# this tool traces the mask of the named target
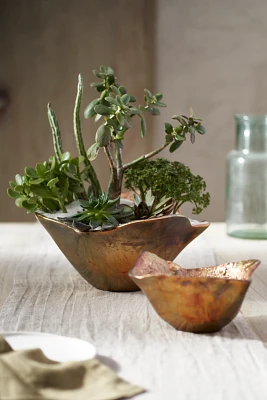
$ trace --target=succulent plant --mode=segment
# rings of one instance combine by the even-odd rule
[[[170,214],[173,210],[174,206],[172,197],[167,198],[165,196],[158,200],[156,196],[153,195],[151,189],[146,192],[144,200],[142,200],[140,196],[136,193],[134,193],[134,212],[136,219],[145,219],[153,217],[157,217]]]
[[[41,210],[45,212],[53,212],[60,208],[66,212],[66,205],[79,198],[87,198],[87,194],[84,188],[82,180],[83,173],[79,167],[83,161],[83,157],[71,158],[70,153],[66,152],[61,155],[58,161],[55,156],[50,157],[48,161],[43,163],[38,163],[35,168],[25,167],[25,176],[16,175],[15,181],[9,181],[10,187],[8,191],[9,196],[15,198],[16,204],[19,207],[25,208],[29,213],[37,210]]]
[[[153,194],[158,198],[165,196],[170,196],[173,200],[173,210],[175,214],[179,210],[184,203],[189,202],[193,204],[193,208],[192,213],[199,214],[203,209],[209,205],[210,201],[210,195],[206,191],[206,184],[202,177],[195,175],[191,172],[189,167],[187,167],[182,163],[176,161],[172,162],[163,158],[159,158],[155,160],[145,160],[129,168],[125,175],[125,187],[139,193],[142,200],[144,200],[147,194],[152,190]]]
[[[92,196],[87,200],[81,200],[80,203],[83,209],[83,211],[77,213],[69,217],[65,218],[58,218],[62,220],[67,223],[71,223],[76,222],[75,226],[79,229],[83,231],[88,230],[105,230],[112,229],[119,225],[120,222],[129,222],[134,215],[133,210],[128,206],[122,204],[118,205],[118,199],[109,200],[107,194],[103,193],[97,198]]]
[[[72,221],[88,226],[92,229],[108,229],[115,226],[120,222],[126,222],[131,218],[129,210],[124,209],[119,205],[124,176],[126,175],[126,187],[130,187],[134,190],[139,189],[142,200],[135,207],[135,219],[167,214],[172,209],[176,212],[180,204],[190,200],[195,206],[195,212],[199,212],[209,204],[209,194],[201,194],[205,187],[205,183],[198,175],[191,185],[192,191],[183,192],[187,182],[178,181],[183,193],[182,199],[178,199],[175,187],[177,181],[174,173],[174,181],[166,180],[165,190],[150,186],[144,188],[140,185],[129,181],[131,174],[142,162],[146,162],[169,146],[170,152],[174,152],[185,142],[188,135],[193,144],[197,133],[202,135],[206,132],[201,119],[196,117],[191,107],[189,117],[182,115],[176,115],[172,117],[175,123],[166,122],[163,142],[161,146],[127,163],[123,159],[123,142],[126,138],[128,132],[132,127],[133,119],[140,118],[140,133],[143,138],[146,134],[146,121],[145,117],[147,113],[156,116],[160,114],[159,108],[167,106],[162,101],[163,95],[160,93],[152,94],[150,90],[144,88],[144,103],[137,106],[135,97],[128,93],[126,88],[120,84],[112,68],[107,66],[100,66],[99,70],[93,70],[94,75],[100,80],[90,85],[97,90],[97,97],[89,103],[84,112],[85,118],[93,118],[101,123],[96,130],[94,143],[87,150],[83,140],[80,117],[83,92],[83,81],[80,74],[78,78],[77,94],[74,106],[73,128],[78,152],[78,156],[72,159],[68,152],[63,151],[60,127],[52,107],[48,104],[48,118],[52,133],[55,155],[45,162],[36,164],[36,168],[26,167],[24,176],[16,175],[15,181],[11,181],[8,195],[16,199],[16,205],[24,208],[29,212],[41,211],[52,212],[59,210],[66,212],[66,205],[77,199],[87,201],[83,204],[84,212],[76,216]],[[106,196],[103,191],[92,163],[98,155],[100,151],[104,151],[109,165],[110,177]],[[151,173],[151,186],[153,179],[153,173],[150,168],[147,173]],[[187,180],[189,173],[182,176]],[[168,167],[162,174],[168,174]],[[148,201],[144,198],[148,195]]]

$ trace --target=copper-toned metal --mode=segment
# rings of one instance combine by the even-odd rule
[[[129,270],[133,267],[140,253],[145,250],[155,253],[161,257],[173,260],[188,244],[209,226],[208,222],[201,222],[192,221],[183,216],[175,215],[166,216],[158,218],[134,221],[121,225],[114,229],[108,231],[86,232],[81,232],[57,220],[48,218],[40,214],[36,214],[37,218],[54,240],[63,253],[80,274],[91,284],[98,289],[113,291],[132,291],[139,290],[138,286],[132,281],[128,275]]]
[[[134,267],[128,274],[147,296],[152,305],[161,318],[178,330],[197,333],[211,333],[219,330],[230,322],[238,313],[247,290],[250,284],[250,278],[253,272],[260,264],[260,260],[249,260],[234,262],[213,267],[208,267],[193,269],[185,269],[169,261],[166,261],[148,252],[143,252],[138,259]]]

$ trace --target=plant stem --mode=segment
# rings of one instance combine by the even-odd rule
[[[109,183],[108,188],[108,198],[114,199],[121,195],[121,192],[124,172],[130,167],[142,161],[152,157],[160,152],[170,144],[166,143],[159,148],[127,164],[123,165],[122,160],[121,153],[121,149],[115,141],[115,149],[116,153],[117,167],[111,166],[111,174]]]
[[[168,143],[164,143],[161,147],[147,154],[140,157],[135,160],[123,165],[123,171],[125,171],[130,167],[142,161],[150,158],[159,153],[170,144]]]
[[[91,182],[93,194],[95,197],[99,197],[102,192],[99,181],[98,181],[96,173],[90,161],[88,160],[83,140],[82,135],[81,129],[80,114],[81,103],[83,91],[83,82],[80,74],[78,80],[77,95],[74,110],[74,131],[76,140],[76,144],[78,149],[79,155],[83,156],[84,160],[84,164],[88,167],[87,172],[89,178]]]
[[[115,154],[117,166],[115,163],[111,154],[110,153],[111,158],[112,159],[110,159],[108,154],[106,153],[109,159],[110,164],[111,174],[109,183],[108,188],[108,197],[112,199],[114,199],[120,196],[121,194],[122,184],[124,171],[123,166],[121,148],[118,142],[116,140],[115,143]]]
[[[61,157],[63,153],[62,142],[60,130],[59,125],[54,112],[52,108],[50,103],[48,103],[47,107],[48,115],[48,119],[51,127],[53,140],[54,149],[56,158],[59,164],[61,161]]]
[[[121,191],[123,178],[123,172],[124,172],[122,167],[120,168],[116,167],[111,169],[111,174],[109,183],[108,188],[108,196],[110,199],[114,199],[120,196],[121,195]]]
[[[109,143],[108,145],[104,147],[104,150],[109,162],[110,169],[115,168],[116,168],[116,165],[111,152],[110,145]]]
[[[119,141],[115,141],[115,152],[117,164],[117,167],[120,168],[123,166],[122,157],[122,153],[121,148],[118,142]]]
[[[80,195],[83,200],[88,200],[88,197],[85,189],[83,183],[83,179],[82,181],[81,175],[79,169],[79,165],[77,168],[77,176],[80,181],[80,184],[83,190],[83,191]]]
[[[63,213],[67,213],[67,210],[63,202],[59,201],[60,207]]]

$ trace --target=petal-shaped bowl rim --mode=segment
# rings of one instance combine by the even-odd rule
[[[94,233],[95,234],[107,234],[112,230],[120,230],[125,228],[126,226],[142,224],[146,223],[148,224],[153,222],[156,220],[174,218],[174,217],[178,218],[182,218],[186,219],[193,228],[201,228],[199,227],[208,228],[211,224],[207,221],[199,221],[191,219],[183,215],[177,214],[172,214],[160,217],[137,220],[134,220],[124,224],[121,224],[114,228],[114,229],[102,231],[89,231],[83,232],[72,226],[66,224],[62,221],[58,220],[59,219],[50,218],[46,215],[44,215],[41,213],[36,212],[35,214],[37,218],[37,219],[41,218],[64,226],[74,231],[79,234],[86,235]]]
[[[140,275],[134,273],[135,268],[136,270],[136,265],[140,258],[144,253],[150,253],[145,251],[141,253],[136,263],[130,270],[127,274],[132,278],[140,281],[146,279],[151,279],[157,277],[163,277],[178,280],[186,280],[190,279],[195,280],[207,279],[213,280],[217,279],[218,280],[237,281],[242,282],[251,282],[253,273],[256,269],[261,263],[261,260],[256,259],[252,259],[233,261],[225,263],[214,265],[216,266],[207,266],[196,268],[183,268],[177,264],[177,267],[181,268],[184,272],[191,271],[200,271],[208,268],[217,269],[221,267],[226,267],[232,264],[240,264],[249,263],[251,266],[249,273],[249,277],[247,278],[244,277],[243,279],[231,277],[211,276],[192,276],[194,275],[181,276],[169,273],[156,273],[158,272],[144,274]],[[162,260],[171,265],[176,265],[174,262],[170,261]],[[161,257],[155,256],[159,259]]]

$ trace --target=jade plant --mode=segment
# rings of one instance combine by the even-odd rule
[[[189,168],[180,163],[162,159],[150,160],[168,146],[171,154],[180,148],[189,136],[192,143],[194,143],[196,134],[206,134],[201,119],[196,117],[190,108],[190,115],[174,115],[171,122],[166,122],[161,146],[127,163],[123,160],[123,143],[132,127],[132,119],[140,118],[140,133],[143,138],[146,134],[146,115],[151,114],[155,116],[160,114],[159,108],[167,105],[161,101],[164,96],[160,93],[152,94],[148,89],[144,89],[144,104],[137,106],[135,97],[129,94],[124,86],[119,83],[112,68],[102,65],[94,74],[99,80],[90,85],[96,89],[97,97],[85,108],[84,115],[86,119],[94,118],[98,125],[94,142],[87,150],[84,143],[81,127],[81,108],[83,92],[83,81],[80,74],[78,78],[77,94],[74,109],[74,132],[78,153],[74,158],[69,152],[63,150],[60,127],[52,107],[48,104],[48,118],[51,128],[55,154],[43,163],[37,163],[35,168],[26,167],[24,176],[16,175],[14,180],[9,183],[8,195],[15,199],[16,205],[26,209],[28,213],[35,212],[53,213],[59,210],[65,213],[69,204],[75,201],[80,200],[81,211],[71,216],[63,219],[66,223],[75,223],[82,230],[103,230],[115,228],[119,223],[126,223],[132,220],[155,217],[177,212],[181,205],[188,201],[194,204],[193,212],[198,214],[209,204],[210,198],[204,180],[199,176],[194,176]],[[107,190],[102,191],[93,163],[100,151],[104,151],[110,168],[110,177]],[[120,205],[120,199],[124,182],[126,188],[134,192],[134,206]]]

